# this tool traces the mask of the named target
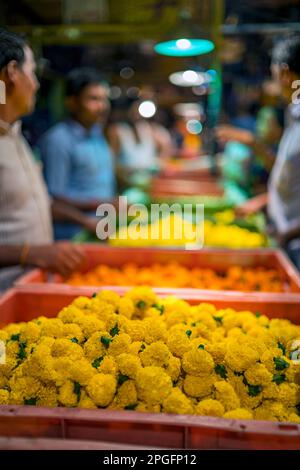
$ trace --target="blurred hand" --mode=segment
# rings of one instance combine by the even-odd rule
[[[59,242],[51,245],[35,246],[30,247],[27,262],[28,265],[32,265],[54,272],[59,272],[62,276],[67,277],[75,270],[79,269],[84,260],[84,254],[80,247],[67,242]]]
[[[217,140],[221,144],[225,144],[230,141],[236,141],[243,144],[251,147],[254,143],[256,137],[249,131],[228,125],[224,125],[216,128],[215,132]]]
[[[267,193],[263,193],[250,199],[241,205],[235,208],[235,212],[238,217],[245,217],[251,215],[260,211],[264,209],[267,205],[268,201],[268,197]]]
[[[237,217],[241,217],[241,218],[249,216],[253,214],[254,214],[260,210],[260,206],[259,208],[255,199],[250,199],[250,200],[241,205],[236,207],[235,209],[235,213]]]

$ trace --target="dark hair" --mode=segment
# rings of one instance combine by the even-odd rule
[[[72,70],[68,75],[66,81],[66,96],[79,96],[80,94],[87,86],[95,84],[100,84],[104,86],[108,86],[104,79],[102,75],[95,69],[87,67],[77,68]]]
[[[20,67],[22,66],[25,60],[25,55],[24,48],[28,45],[26,41],[23,37],[19,35],[1,28],[0,29],[0,72],[10,61],[15,60]]]
[[[287,64],[289,67],[289,69],[299,75],[300,75],[300,36],[299,35],[295,36],[291,36],[280,41],[278,43],[274,48],[272,55],[272,63],[279,64]]]

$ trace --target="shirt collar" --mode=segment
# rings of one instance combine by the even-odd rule
[[[69,118],[68,123],[74,135],[80,138],[89,137],[102,137],[103,135],[102,126],[99,124],[95,124],[88,130],[83,127],[79,122],[74,120],[75,119],[70,119]]]
[[[8,123],[0,119],[0,135],[16,135],[20,134],[21,128],[21,121],[16,121],[15,123],[11,124]]]

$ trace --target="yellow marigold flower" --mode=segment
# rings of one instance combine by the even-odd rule
[[[10,396],[10,400],[11,404],[30,404],[26,401],[33,399],[37,399],[40,393],[43,386],[41,382],[37,379],[32,377],[27,376],[25,377],[12,377],[9,382],[10,390],[11,388]]]
[[[58,401],[64,406],[69,407],[73,407],[77,406],[79,400],[79,396],[76,392],[76,387],[73,381],[69,380],[67,380],[59,389],[58,397]]]
[[[92,361],[97,358],[104,356],[106,353],[106,349],[107,349],[103,342],[102,343],[101,338],[106,338],[111,339],[107,331],[106,330],[102,330],[102,331],[97,332],[90,336],[90,338],[84,343],[83,350],[86,357],[88,359]]]
[[[240,327],[234,327],[227,332],[227,337],[231,339],[235,339],[238,341],[243,341],[245,337],[245,334]]]
[[[135,411],[144,412],[148,412],[147,404],[143,402],[139,401],[138,402],[136,408],[135,406]],[[159,407],[161,406],[159,405],[158,405]]]
[[[1,373],[1,369],[0,372],[0,389],[5,389],[8,385],[8,377],[7,377],[2,374]]]
[[[178,324],[176,323],[181,323],[188,320],[190,307],[189,304],[184,301],[180,300],[182,301],[177,300],[176,302],[169,304],[164,304],[165,309],[164,313],[166,322],[166,325],[168,329],[174,325]]]
[[[266,387],[263,392],[264,398],[269,399],[273,399],[278,401],[287,406],[295,406],[299,403],[300,391],[300,387],[295,384],[290,384],[284,382],[278,385],[276,383],[272,383]]]
[[[253,349],[246,345],[241,346],[240,342],[233,340],[227,350],[225,357],[225,361],[226,365],[230,367],[233,370],[237,372],[242,372],[244,371],[256,363],[259,359],[259,354]]]
[[[46,346],[40,343],[32,353],[24,364],[23,369],[23,373],[39,379],[47,383],[49,381],[54,380],[55,376],[53,365],[53,359],[50,354],[49,348],[45,347]]]
[[[216,399],[221,402],[227,412],[228,411],[233,410],[240,407],[240,401],[234,389],[230,384],[225,381],[218,381],[220,382],[215,382],[214,386],[216,391],[215,393],[216,395]]]
[[[287,421],[291,422],[300,423],[300,417],[299,415],[295,413],[292,413],[288,415]]]
[[[69,357],[74,361],[79,359],[83,357],[83,349],[77,344],[69,340],[64,338],[59,338],[61,339],[56,339],[52,347],[51,352],[53,357]]]
[[[129,335],[125,333],[120,333],[113,338],[109,345],[109,354],[113,356],[117,356],[123,353],[127,353],[129,349],[129,345],[131,344],[131,339]]]
[[[94,376],[93,376],[89,383],[87,387],[87,391],[90,397],[97,406],[104,407],[108,406],[112,401],[116,392],[117,383],[116,379],[113,375],[100,373]]]
[[[138,317],[143,316],[143,312],[148,308],[157,303],[158,300],[156,295],[152,289],[148,287],[136,287],[132,289],[125,294],[125,298],[131,299],[135,307],[135,313]]]
[[[214,368],[214,362],[212,356],[208,352],[203,349],[199,349],[193,348],[184,354],[182,360],[182,366],[184,370],[187,374],[199,376],[206,375],[210,374]]]
[[[119,306],[118,308],[119,314],[124,316],[129,319],[131,319],[134,314],[135,310],[135,307],[133,302],[130,298],[122,297],[119,301]]]
[[[114,309],[118,308],[120,300],[120,295],[115,292],[107,290],[103,290],[97,294],[97,298],[109,304],[113,305]]]
[[[213,385],[216,380],[216,376],[214,374],[199,376],[195,376],[187,374],[184,380],[183,388],[186,394],[192,397],[201,398],[206,397],[212,393]]]
[[[8,405],[10,402],[10,394],[8,390],[0,389],[0,405]]]
[[[73,363],[73,360],[69,357],[60,357],[58,358],[54,358],[53,361],[53,366],[55,385],[59,386],[66,382],[66,380],[70,378],[70,370]],[[52,372],[51,375],[52,377]]]
[[[293,362],[292,361],[288,363],[290,364],[289,368],[285,369],[284,373],[287,381],[295,383],[299,385],[300,385],[300,368],[298,364],[293,364]]]
[[[25,324],[24,322],[20,323],[12,323],[4,327],[3,330],[8,334],[9,338],[10,336],[20,334],[22,326],[26,325]]]
[[[166,397],[168,396],[172,389],[172,382],[170,377],[164,372],[162,368],[157,367],[153,366],[149,366],[139,370],[137,375],[136,382],[138,393],[139,399],[148,403],[157,404],[161,404]]]
[[[104,322],[106,322],[110,316],[115,314],[115,312],[116,308],[111,304],[106,302],[107,301],[102,300],[97,297],[91,299],[88,309],[88,313],[91,314],[95,315],[98,319]]]
[[[9,335],[7,331],[3,330],[0,330],[0,341],[3,341],[4,342],[8,340],[9,339]]]
[[[273,374],[276,372],[276,365],[274,361],[275,357],[281,359],[282,353],[281,349],[277,348],[271,348],[273,349],[266,350],[263,352],[260,358],[261,363]],[[283,358],[285,362],[287,360]]]
[[[63,322],[58,318],[49,318],[41,324],[41,333],[43,336],[47,336],[55,338],[61,338],[63,335]]]
[[[130,378],[135,379],[136,375],[138,371],[141,367],[141,362],[138,356],[131,354],[127,353],[123,353],[116,357],[116,361],[118,365],[119,369],[121,373],[122,374],[129,377]]]
[[[269,385],[271,382],[273,377],[272,375],[263,364],[255,363],[257,364],[252,365],[250,368],[245,371],[245,377],[250,384],[255,385],[263,385],[261,386]]]
[[[116,404],[122,408],[128,407],[133,406],[137,404],[137,392],[135,382],[132,380],[126,380],[123,384],[119,386],[115,399]]]
[[[84,390],[81,394],[80,401],[79,399],[78,407],[82,408],[91,409],[97,409],[97,407],[93,401],[87,394]]]
[[[211,332],[215,331],[219,325],[213,317],[213,316],[217,315],[215,310],[214,309],[212,313],[210,312],[204,311],[201,309],[202,310],[198,310],[196,317],[195,315],[195,320],[206,326],[207,329]],[[222,318],[222,317],[218,315],[217,318],[221,319],[220,320],[221,322]],[[204,305],[206,304],[202,304],[200,305]]]
[[[170,357],[170,352],[167,346],[161,341],[157,341],[147,346],[140,354],[140,358],[142,363],[144,367],[147,366],[155,366],[159,367],[168,366],[169,361]]]
[[[260,341],[264,343],[265,347],[269,348],[273,348],[277,346],[277,342],[275,338],[270,332],[269,330],[264,327],[260,326],[255,326],[248,331],[248,336],[256,338],[260,340]]]
[[[167,336],[167,330],[164,322],[159,318],[152,318],[150,319],[146,319],[143,321],[145,328],[145,342],[149,344],[160,340],[165,341],[165,340]]]
[[[254,410],[254,418],[260,420],[287,421],[289,416],[289,412],[287,408],[283,404],[278,401],[266,400],[263,404]]]
[[[81,329],[78,324],[72,323],[65,323],[67,324],[63,324],[62,331],[62,336],[67,339],[72,340],[74,339],[78,341],[78,343],[81,343],[85,340],[84,335]]]
[[[218,327],[217,330],[213,331],[211,334],[211,343],[216,344],[217,344],[224,341],[225,333],[225,329],[222,327]]]
[[[42,387],[42,388],[39,394],[36,404],[38,406],[50,407],[54,407],[58,406],[58,396],[56,387],[53,385],[49,385]]]
[[[171,378],[173,382],[177,382],[177,381],[179,378],[181,370],[181,362],[179,358],[175,358],[177,357],[171,355],[169,361],[168,365],[165,370],[166,370],[166,372]]]
[[[82,358],[72,363],[69,373],[70,378],[75,382],[77,382],[81,385],[84,386],[88,384],[93,375],[95,375],[96,371],[96,370],[86,359]]]
[[[175,387],[163,402],[163,412],[167,413],[182,414],[193,414],[193,407],[190,401],[182,392],[179,388]]]
[[[196,414],[199,415],[205,416],[222,417],[224,413],[224,407],[220,401],[212,399],[204,399],[199,402],[195,409]]]
[[[86,315],[81,319],[75,321],[80,327],[85,337],[88,338],[95,333],[104,329],[105,329],[105,323],[101,320],[95,315],[91,314],[87,315]]]
[[[205,344],[205,349],[212,357],[215,362],[219,364],[223,362],[224,360],[227,348],[226,346],[226,342],[222,341],[224,342],[215,343],[211,343]]]
[[[131,340],[135,342],[144,340],[146,332],[146,325],[143,321],[139,320],[132,320],[125,323],[124,328],[125,332],[130,336]]]
[[[141,351],[147,346],[141,341],[133,341],[129,346],[128,353],[131,354],[136,355],[138,356]]]
[[[173,332],[168,335],[166,343],[170,351],[174,356],[179,357],[181,358],[190,348],[190,341],[188,337],[184,331],[183,332],[177,331],[179,332]]]
[[[160,318],[161,314],[161,310],[155,307],[150,307],[145,311],[144,316],[143,318],[146,319],[146,318],[149,319]],[[163,307],[162,308],[163,310]]]
[[[98,367],[98,371],[102,373],[103,374],[109,374],[115,376],[117,375],[118,371],[118,366],[116,360],[117,359],[112,356],[109,355],[105,356]]]
[[[31,321],[24,325],[21,329],[20,338],[20,342],[24,342],[33,343],[37,342],[39,338],[41,333],[41,329],[40,328],[36,323]]]
[[[257,319],[258,326],[259,325],[265,327],[269,326],[270,320],[266,315],[260,315]]]
[[[194,307],[198,315],[199,312],[201,315],[202,311],[204,314],[208,313],[212,315],[214,315],[215,314],[217,310],[215,306],[212,304],[204,302],[203,302],[197,306]],[[223,310],[219,310],[219,313],[222,317],[223,315]]]
[[[223,416],[224,418],[233,419],[248,420],[253,419],[253,415],[251,411],[247,409],[243,408],[239,408],[229,411],[227,411]]]
[[[230,383],[233,387],[236,393],[240,400],[241,407],[251,409],[255,408],[259,406],[263,400],[263,396],[262,392],[265,388],[259,384],[255,385],[251,384],[247,382],[245,384],[245,378],[242,376],[232,376],[232,372],[231,374],[229,370],[228,376]]]
[[[155,413],[160,413],[161,411],[161,405],[157,404],[145,403],[140,401],[135,409],[135,410],[140,412]]]
[[[84,317],[84,315],[80,309],[74,305],[70,305],[62,309],[57,316],[57,318],[61,320],[64,323],[77,323],[78,320]]]
[[[90,305],[91,299],[85,296],[80,296],[75,299],[74,300],[71,305],[76,307],[81,310],[83,310],[87,308]]]
[[[10,357],[6,356],[6,360],[5,364],[0,364],[0,375],[4,377],[10,377],[13,371],[17,366],[18,365],[18,361],[16,357]]]
[[[230,309],[227,309],[226,313],[223,317],[222,325],[224,329],[228,332],[234,328],[240,328],[242,323],[241,320],[234,310]]]

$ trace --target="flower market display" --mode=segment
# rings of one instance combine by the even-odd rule
[[[275,269],[268,269],[263,267],[249,268],[244,268],[240,266],[232,266],[224,272],[217,272],[211,269],[198,267],[188,268],[175,262],[163,264],[156,263],[149,266],[140,267],[133,263],[128,263],[120,268],[116,268],[105,265],[99,265],[92,270],[84,274],[79,272],[74,273],[66,282],[71,285],[77,286],[84,285],[98,286],[107,285],[127,286],[144,285],[155,287],[190,288],[221,290],[235,290],[247,292],[286,292],[290,291],[290,286],[287,281],[283,281],[279,272]]]
[[[271,319],[257,312],[237,312],[229,308],[218,311],[213,305],[204,303],[194,306],[174,297],[160,299],[149,287],[136,287],[121,297],[114,292],[102,291],[91,298],[79,297],[59,312],[56,318],[39,317],[29,322],[11,324],[0,329],[0,338],[6,345],[6,363],[0,365],[0,403],[54,407],[58,406],[188,414],[229,418],[300,422],[300,327],[285,319]]]

